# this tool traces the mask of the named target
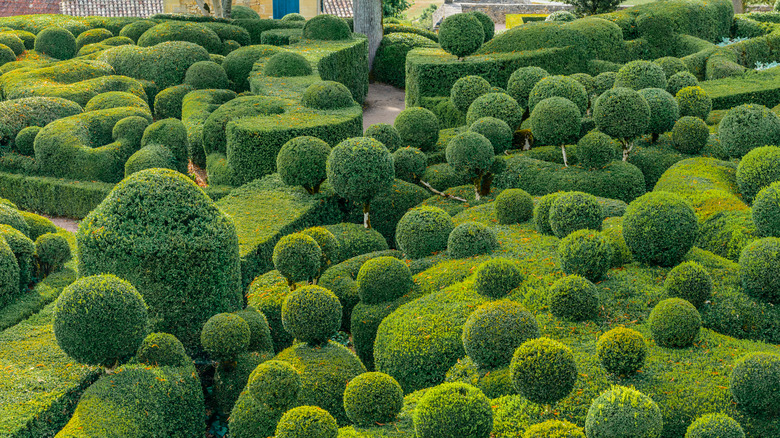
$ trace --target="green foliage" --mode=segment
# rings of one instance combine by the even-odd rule
[[[187,132],[185,127],[180,120],[173,118],[158,120],[150,125],[144,130],[141,142],[141,147],[146,147],[152,145],[159,145],[164,147],[170,151],[173,158],[173,168],[183,174],[187,174],[189,159],[188,160],[187,136]]]
[[[742,157],[738,164],[736,176],[736,182],[740,192],[747,202],[751,202],[759,191],[777,181],[780,181],[780,147],[774,146],[763,146],[753,149]]]
[[[21,55],[26,49],[23,41],[16,34],[10,33],[0,32],[0,43],[11,49],[14,55],[15,55],[11,61],[15,61],[17,56]]]
[[[135,357],[139,363],[154,366],[161,367],[166,366],[177,367],[186,366],[189,359],[181,342],[172,335],[165,333],[150,333],[141,343]]]
[[[469,12],[471,14],[475,16],[479,20],[483,27],[484,35],[484,42],[486,42],[493,38],[495,31],[495,24],[492,18],[487,14],[478,10],[474,10]]]
[[[493,146],[486,137],[476,132],[466,131],[454,137],[447,143],[446,154],[447,163],[456,170],[470,178],[479,177],[488,172],[495,159],[495,154]]]
[[[449,235],[447,245],[447,251],[450,257],[457,259],[471,257],[492,252],[499,245],[494,231],[490,228],[483,224],[478,222],[465,222],[456,226]]]
[[[0,144],[5,145],[11,144],[23,128],[35,126],[44,126],[57,119],[74,115],[82,112],[81,106],[72,101],[56,97],[30,97],[0,102]]]
[[[543,196],[536,205],[534,209],[534,221],[537,231],[543,234],[553,235],[554,233],[550,224],[550,211],[555,201],[562,194],[558,192],[554,192]]]
[[[233,84],[233,89],[238,92],[247,91],[250,87],[248,77],[256,61],[261,58],[269,57],[276,53],[280,53],[281,49],[265,45],[255,45],[242,47],[231,52],[224,59],[222,65],[229,79]]]
[[[331,81],[326,80],[312,84],[304,91],[300,102],[306,107],[318,110],[332,110],[346,108],[355,105],[353,97],[349,89],[339,82]]]
[[[327,179],[332,188],[341,196],[355,202],[367,204],[379,193],[391,184],[394,178],[394,166],[392,155],[379,141],[365,137],[356,137],[342,142],[335,146],[328,158],[326,167]]]
[[[596,287],[586,278],[576,274],[574,275],[569,275],[558,280],[551,286],[547,296],[548,305],[551,313],[555,316],[564,319],[574,321],[582,321],[590,319],[598,314],[599,301]]]
[[[341,325],[342,309],[341,304],[333,292],[318,286],[310,285],[295,290],[287,296],[282,307],[282,322],[286,331],[299,341],[314,345],[325,344]]]
[[[691,116],[700,118],[706,121],[712,108],[712,100],[708,94],[700,86],[689,86],[679,90],[675,96],[679,106],[680,116]]]
[[[195,90],[191,85],[182,84],[166,88],[161,91],[155,96],[154,103],[154,114],[156,119],[175,118],[182,119],[182,105],[184,97],[189,92]]]
[[[14,150],[23,155],[34,156],[34,140],[37,135],[42,129],[40,126],[31,126],[23,129],[17,134],[14,143]]]
[[[304,136],[295,138],[285,143],[277,156],[277,161],[276,165],[281,179],[288,185],[294,186],[301,185],[311,194],[319,192],[319,186],[326,178],[326,162],[331,151],[330,145],[315,137]]]
[[[756,148],[768,145],[774,145],[780,143],[780,117],[762,105],[746,104],[730,109],[717,126],[722,150],[731,157],[741,158]]]
[[[476,52],[488,38],[486,38],[485,29],[481,21],[474,14],[464,13],[449,16],[444,19],[440,25],[438,35],[439,43],[444,50],[460,58],[468,56]]]
[[[526,342],[517,348],[512,358],[510,366],[510,373],[513,384],[518,393],[533,403],[544,404],[552,404],[565,397],[572,391],[577,379],[577,366],[570,348],[559,342],[545,337],[541,337]]]
[[[188,85],[196,89],[224,89],[228,88],[228,77],[221,65],[211,61],[199,61],[194,63],[187,69],[184,80],[184,84]]]
[[[504,121],[511,129],[515,129],[520,126],[523,110],[513,98],[507,94],[502,92],[491,92],[480,96],[475,99],[469,107],[466,116],[466,121],[469,126],[478,120],[485,117],[492,117]]]
[[[35,245],[31,239],[21,232],[11,226],[2,224],[0,227],[0,234],[4,237],[16,259],[19,274],[19,284],[18,282],[19,291],[23,293],[27,291],[29,285],[32,279],[33,275],[37,274],[33,267],[33,256],[36,249]],[[48,272],[43,272],[42,275],[48,274]],[[68,255],[70,249],[68,246]]]
[[[376,372],[370,372],[359,375],[350,381],[344,393],[344,405],[347,416],[352,422],[359,426],[368,427],[379,424],[385,424],[394,421],[403,406],[403,391],[397,381],[387,374]]]
[[[130,156],[125,163],[124,170],[125,177],[142,170],[154,168],[160,168],[176,170],[175,159],[171,151],[167,148],[158,144],[151,144],[151,145],[143,147]]]
[[[306,76],[311,75],[313,71],[309,62],[302,55],[292,52],[284,51],[275,54],[269,58],[265,65],[263,72],[266,76],[277,77],[287,77]]]
[[[450,99],[454,107],[462,113],[466,113],[471,105],[478,97],[491,92],[492,88],[489,82],[480,76],[472,75],[461,77],[454,83],[450,92]]]
[[[404,147],[393,151],[394,166],[396,178],[412,183],[419,182],[427,167],[427,157],[423,152],[416,148],[408,147]]]
[[[489,438],[493,425],[493,415],[489,399],[479,389],[465,383],[446,383],[435,387],[426,392],[419,401],[413,415],[415,435],[420,438]]]
[[[402,139],[397,129],[392,125],[385,123],[377,123],[369,126],[366,130],[364,134],[365,137],[370,137],[381,142],[391,153],[396,151],[402,146]]]
[[[358,286],[358,291],[361,301],[366,304],[377,304],[396,300],[408,292],[412,285],[412,275],[406,263],[394,257],[385,256],[373,258],[367,261],[362,265],[357,275],[356,282]]]
[[[600,169],[616,158],[618,147],[613,139],[607,135],[597,131],[591,131],[580,139],[577,144],[576,155],[579,164],[587,169]]]
[[[314,17],[306,22],[303,28],[303,37],[306,39],[331,41],[332,40],[342,40],[351,38],[351,32],[346,22],[335,15],[322,14]]]
[[[492,258],[481,264],[476,270],[474,282],[474,290],[483,296],[496,299],[505,297],[523,282],[524,276],[515,262],[505,258]]]
[[[608,238],[600,232],[587,229],[580,229],[569,234],[561,240],[558,246],[558,255],[562,270],[566,273],[572,275],[580,275],[592,281],[600,281],[613,264],[613,247]]]
[[[398,32],[388,33],[387,26],[385,26],[385,34],[378,48],[374,59],[373,70],[374,79],[380,82],[387,83],[400,88],[405,86],[406,78],[405,67],[407,54],[412,50],[418,48],[433,48],[437,47],[436,42],[428,37],[410,32],[418,28],[406,26],[403,32]]]
[[[582,114],[575,104],[568,99],[561,97],[549,97],[535,104],[530,116],[531,131],[535,139],[544,143],[558,146],[573,143],[580,134]]]
[[[76,38],[77,49],[79,49],[86,45],[100,42],[106,39],[114,37],[113,33],[109,30],[101,28],[96,28],[80,33]]]
[[[760,236],[780,237],[780,224],[778,220],[780,217],[780,182],[776,182],[764,188],[759,192],[754,201],[752,211],[752,219]]]
[[[594,93],[597,97],[613,87],[616,79],[617,73],[615,72],[604,72],[599,74],[594,77]]]
[[[221,313],[211,317],[204,325],[200,335],[201,343],[204,349],[210,356],[213,360],[229,362],[235,361],[236,357],[247,350],[251,336],[251,331],[246,321],[238,315],[229,313]]]
[[[372,229],[367,229],[360,224],[348,223],[342,223],[340,224],[325,226],[338,240],[341,248],[341,256],[344,260],[359,256],[363,254],[379,251],[389,250],[387,242],[380,233]],[[356,269],[354,275],[358,274]]]
[[[588,95],[584,86],[574,78],[565,76],[547,76],[538,81],[533,87],[528,97],[528,108],[531,114],[537,104],[546,99],[553,97],[561,97],[567,99],[576,105],[581,114],[585,114],[588,106]]]
[[[585,424],[585,432],[588,437],[597,438],[617,437],[621,436],[639,438],[660,438],[663,427],[663,420],[658,405],[649,397],[634,389],[623,386],[613,386],[594,399],[588,411]]]
[[[648,319],[648,323],[654,340],[660,346],[670,348],[682,348],[689,347],[698,336],[701,326],[701,317],[697,309],[689,302],[680,298],[670,298],[661,301],[654,307]]]
[[[310,236],[316,241],[322,252],[320,264],[320,274],[333,265],[338,264],[341,260],[341,246],[339,242],[333,234],[323,227],[312,227],[304,230],[300,233]]]
[[[414,259],[426,257],[436,252],[443,251],[447,246],[448,238],[454,227],[453,219],[443,210],[436,207],[423,206],[412,209],[403,216],[397,225],[395,238],[399,248],[408,257]]]
[[[51,26],[41,31],[36,35],[34,47],[35,51],[57,59],[64,60],[73,58],[78,50],[76,39],[72,33],[65,29],[57,26]]]
[[[713,281],[710,275],[705,268],[696,262],[691,261],[682,263],[669,272],[664,283],[664,287],[670,297],[681,298],[686,300],[698,308],[699,308],[712,297]]]
[[[413,147],[417,148],[424,152],[431,150],[435,145],[438,139],[439,133],[439,121],[435,114],[429,110],[419,107],[413,107],[405,109],[399,113],[394,122],[394,126],[398,132],[402,141],[401,145]]]
[[[667,91],[674,96],[676,96],[678,92],[684,88],[689,87],[695,87],[699,85],[698,81],[694,75],[687,71],[680,71],[668,77]]]
[[[650,122],[650,107],[643,97],[633,89],[619,87],[608,90],[601,94],[594,104],[593,113],[594,122],[600,131],[612,137],[625,141],[633,139],[645,133]]]
[[[528,98],[537,83],[546,77],[550,76],[548,72],[540,67],[532,66],[522,67],[514,71],[508,80],[507,89],[507,93],[516,100],[521,108],[525,108],[529,107]]]
[[[621,67],[617,74],[614,85],[615,88],[621,87],[639,90],[650,88],[667,89],[667,84],[666,75],[663,68],[659,64],[649,61],[638,60],[632,61]]]
[[[678,73],[683,72],[687,72],[690,74],[688,69],[685,63],[682,59],[671,56],[664,57],[654,60],[653,62],[658,65],[662,68],[665,74],[667,81],[673,76]],[[677,93],[669,93],[673,95]],[[667,82],[667,89],[669,85]]]
[[[29,230],[29,235],[30,239],[34,240],[46,233],[56,233],[57,229],[51,220],[45,217],[32,213],[24,211],[20,211],[20,213],[28,224]]]
[[[120,36],[124,36],[129,38],[135,42],[137,42],[138,38],[145,32],[156,25],[157,23],[153,21],[149,20],[138,20],[123,26],[119,34]]]
[[[283,237],[274,245],[273,258],[274,267],[287,279],[290,285],[303,281],[307,282],[317,277],[321,267],[322,251],[314,238],[302,233],[294,233]]]
[[[583,429],[565,420],[549,420],[530,426],[524,433],[522,438],[583,438],[585,437]]]
[[[71,249],[66,239],[61,235],[51,232],[40,235],[35,241],[35,258],[43,277],[61,269],[71,258]]]
[[[679,119],[679,107],[677,102],[674,97],[665,90],[664,88],[643,88],[639,90],[639,94],[643,97],[648,104],[650,109],[650,117],[648,126],[646,132],[653,134],[655,139],[659,135],[669,131],[675,126],[675,122]]]
[[[740,278],[743,290],[746,294],[755,298],[775,303],[780,299],[780,277],[776,272],[780,262],[780,239],[775,237],[768,237],[753,242],[744,247],[739,257],[740,272]]]
[[[147,30],[138,39],[136,44],[140,47],[151,47],[164,42],[177,41],[188,42],[196,44],[204,48],[210,53],[221,53],[223,49],[223,45],[219,36],[207,26],[199,23],[178,21],[165,21]]]
[[[600,231],[603,218],[602,210],[598,202],[594,196],[581,192],[564,192],[555,198],[550,207],[548,212],[550,228],[557,237],[562,238],[577,230],[583,229],[587,229]]]
[[[513,224],[525,222],[532,219],[534,207],[532,196],[522,189],[506,189],[499,194],[494,202],[494,208],[499,224]]]
[[[709,129],[705,122],[698,117],[684,116],[675,122],[671,135],[675,149],[682,153],[692,155],[698,154],[706,145],[709,139]]]
[[[301,385],[301,379],[297,370],[290,364],[286,362],[277,360],[270,360],[264,362],[256,367],[250,374],[246,388],[251,395],[257,402],[262,403],[274,409],[284,410],[293,405],[298,395]]]
[[[685,438],[745,438],[745,434],[741,426],[737,421],[725,414],[719,413],[702,415],[688,427]]]
[[[780,357],[775,354],[763,353],[749,353],[738,360],[735,365],[730,377],[729,384],[730,391],[740,408],[757,415],[776,415],[780,407],[780,397],[775,389],[780,382]]]
[[[327,411],[315,406],[300,406],[290,410],[283,415],[277,426],[275,436],[279,438],[336,438],[338,434],[338,427],[335,419]]]
[[[538,338],[540,334],[539,326],[532,313],[519,303],[507,300],[499,300],[486,303],[478,307],[469,317],[463,327],[462,338],[464,349],[467,355],[482,368],[492,369],[509,364],[516,349],[528,340]]]
[[[111,91],[99,94],[91,98],[84,107],[84,112],[106,109],[121,107],[133,107],[143,109],[150,113],[151,111],[145,100],[131,93],[116,91]]]
[[[623,327],[617,327],[602,334],[598,339],[596,347],[598,357],[602,365],[607,372],[620,376],[629,376],[634,374],[644,366],[648,350],[646,342],[642,334],[635,330]]]
[[[8,225],[19,231],[29,237],[29,227],[24,218],[18,210],[6,204],[0,204],[0,224]]]

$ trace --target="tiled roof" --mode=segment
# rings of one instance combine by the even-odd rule
[[[59,0],[0,0],[0,16],[9,16],[35,14],[56,14],[60,12],[59,4]]]
[[[349,17],[353,17],[353,7],[352,0],[323,0],[323,14],[330,14],[345,18]]]
[[[94,16],[117,17],[139,17],[146,18],[163,12],[163,0],[65,0],[60,2],[60,13],[75,16]]]

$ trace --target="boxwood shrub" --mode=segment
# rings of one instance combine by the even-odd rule
[[[590,438],[604,438],[618,436],[630,436],[636,438],[660,438],[663,428],[663,419],[659,407],[651,398],[632,388],[621,386],[613,386],[594,399],[587,413],[585,424],[586,435]]]
[[[685,438],[712,438],[716,437],[729,438],[744,438],[745,434],[741,426],[737,421],[725,414],[721,413],[705,414],[698,418],[688,427]]]
[[[344,393],[344,404],[347,417],[354,423],[360,426],[366,427],[393,422],[403,406],[403,391],[397,381],[387,374],[376,372],[370,372],[359,375],[350,381]]]
[[[780,147],[774,146],[763,146],[753,149],[742,157],[738,164],[736,176],[736,182],[739,189],[739,193],[750,203],[758,192],[773,183],[780,180]]]
[[[680,298],[671,298],[660,301],[651,311],[648,321],[653,338],[659,346],[670,348],[682,348],[690,346],[698,335],[701,327],[701,317],[697,309],[689,302]]]
[[[490,401],[481,390],[468,384],[456,382],[443,384],[435,387],[426,392],[419,401],[413,415],[413,420],[415,433],[418,438],[454,438],[458,437],[479,438],[488,438],[493,427],[493,415]]]
[[[147,30],[138,38],[137,43],[138,47],[151,47],[164,42],[177,41],[182,41],[196,44],[204,48],[210,53],[221,53],[223,49],[222,41],[218,35],[206,25],[199,23],[179,21],[165,21]]]
[[[600,231],[602,226],[603,216],[601,207],[594,196],[583,192],[563,192],[554,199],[549,209],[549,222],[551,230],[557,237],[562,238],[577,230],[586,229]]]
[[[464,258],[489,253],[499,246],[494,230],[483,224],[478,222],[464,222],[453,229],[448,238],[447,247],[448,254],[454,258]]]
[[[547,76],[538,81],[534,86],[528,97],[528,109],[531,113],[536,105],[543,100],[553,97],[561,97],[567,99],[576,105],[581,114],[585,114],[588,106],[588,96],[585,87],[578,81],[572,77],[560,76]]]
[[[440,251],[446,249],[449,236],[454,227],[453,219],[443,210],[437,207],[424,206],[413,209],[406,213],[398,223],[395,236],[399,249],[405,253],[407,257],[414,259],[426,257]]]
[[[718,134],[723,151],[731,157],[741,158],[755,148],[780,143],[780,117],[762,105],[750,104],[745,104],[730,109],[720,122],[718,126]]]
[[[644,366],[647,355],[648,349],[646,342],[642,334],[635,330],[623,327],[617,327],[604,333],[599,337],[596,347],[598,357],[602,365],[607,372],[620,376],[629,376],[637,372]]]
[[[37,52],[47,55],[60,60],[65,60],[73,58],[78,50],[78,45],[73,34],[66,29],[56,26],[51,26],[37,33],[34,47]]]
[[[534,316],[519,303],[507,300],[500,300],[486,303],[477,308],[469,317],[463,327],[462,339],[465,353],[481,367],[487,369],[494,369],[509,364],[516,349],[528,340],[538,338],[540,334],[539,326]]]
[[[587,229],[582,229],[573,232],[562,239],[558,246],[558,255],[561,267],[564,272],[571,275],[580,275],[592,281],[600,281],[613,264],[613,248],[608,238],[600,232]]]
[[[552,404],[565,397],[571,392],[578,377],[577,366],[570,348],[559,342],[545,337],[541,337],[525,342],[515,351],[510,364],[510,375],[515,388],[518,393],[533,403],[542,404]]]
[[[780,301],[780,277],[776,271],[780,263],[780,238],[768,237],[753,242],[744,247],[739,257],[740,268],[739,273],[743,291],[750,296],[773,303]]]
[[[432,48],[437,47],[436,42],[424,36],[408,32],[399,32],[387,33],[388,26],[385,26],[385,34],[378,48],[374,59],[373,70],[374,79],[380,82],[387,83],[400,88],[405,87],[406,77],[405,68],[407,55],[411,50],[419,48]]]
[[[466,13],[461,13],[446,17],[440,25],[438,35],[439,43],[444,50],[460,58],[463,58],[476,52],[488,38],[486,38],[484,28],[482,23],[475,15]]]
[[[599,306],[598,291],[593,283],[583,276],[577,275],[569,275],[556,281],[549,289],[547,299],[550,312],[557,317],[573,321],[581,321],[590,319],[597,315]]]
[[[465,114],[473,102],[479,97],[492,91],[492,87],[490,83],[480,76],[474,75],[468,75],[460,78],[454,83],[450,92],[450,100],[455,109]]]
[[[763,415],[776,415],[780,409],[780,396],[775,389],[780,382],[780,356],[774,354],[761,352],[747,353],[736,362],[729,379],[729,389],[739,407],[752,414]]]
[[[649,88],[656,88],[665,90],[667,87],[666,75],[664,69],[658,64],[654,62],[642,60],[636,60],[625,64],[617,73],[615,80],[614,87],[623,87],[638,90]]]

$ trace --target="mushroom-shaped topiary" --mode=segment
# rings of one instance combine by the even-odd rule
[[[316,406],[299,406],[288,411],[282,416],[277,425],[275,436],[277,438],[336,438],[338,435],[338,426],[336,421],[328,411]]]
[[[486,303],[477,308],[469,317],[463,327],[462,338],[463,344],[466,354],[482,368],[491,369],[504,366],[509,364],[516,349],[528,340],[538,338],[540,334],[538,324],[534,316],[519,303],[507,300],[500,300]]]
[[[509,259],[503,258],[493,258],[483,263],[477,268],[475,276],[474,285],[475,291],[484,296],[492,298],[501,298],[507,295],[524,281],[524,276],[515,262]]]
[[[73,58],[76,54],[78,50],[78,46],[75,36],[65,28],[55,26],[51,26],[40,31],[35,37],[34,48],[36,52],[61,60],[65,60]]]
[[[694,261],[688,261],[680,264],[670,271],[667,276],[664,283],[664,287],[670,297],[681,298],[686,300],[698,308],[712,297],[713,281],[710,275],[704,267]]]
[[[645,133],[650,122],[650,107],[643,97],[635,90],[621,87],[608,90],[601,94],[594,104],[593,113],[593,119],[598,129],[602,132],[621,141],[623,148],[623,161],[627,161],[629,155],[633,147],[633,140]]]
[[[396,227],[395,238],[399,249],[408,257],[412,259],[417,259],[429,256],[436,252],[446,250],[449,236],[454,228],[454,223],[451,216],[445,211],[437,207],[421,206],[409,210],[399,221]]]
[[[460,58],[470,55],[477,51],[482,45],[485,40],[485,35],[484,28],[479,19],[472,14],[466,13],[451,15],[444,19],[440,25],[438,35],[439,43],[444,50]]]
[[[494,231],[482,223],[474,222],[465,222],[455,227],[450,234],[448,239],[447,248],[449,255],[454,258],[465,258],[492,252],[498,245]]]
[[[670,131],[675,126],[675,122],[679,119],[679,106],[674,97],[662,88],[645,88],[638,91],[648,104],[650,109],[650,117],[648,126],[646,132],[652,134],[651,138],[651,142],[656,143],[660,134]]]
[[[523,109],[512,97],[505,93],[501,92],[492,92],[480,96],[473,101],[466,114],[466,121],[469,126],[478,120],[484,117],[493,117],[503,121],[513,130],[520,126],[522,119]]]
[[[410,147],[404,147],[396,150],[393,154],[395,172],[396,178],[413,183],[419,182],[427,167],[427,155],[418,149]]]
[[[368,372],[353,378],[349,383],[344,393],[344,406],[347,417],[358,426],[367,427],[393,422],[403,406],[403,390],[394,378],[381,372]]]
[[[700,118],[706,121],[712,108],[712,100],[704,90],[698,86],[691,86],[680,89],[675,96],[678,103],[680,112],[680,116],[691,116]]]
[[[682,153],[691,155],[698,154],[706,145],[709,138],[709,128],[703,120],[697,117],[685,116],[678,119],[673,127],[671,136],[675,149]]]
[[[554,316],[565,319],[575,321],[580,321],[590,319],[598,313],[599,300],[598,299],[598,292],[594,284],[587,279],[578,275],[569,275],[558,280],[551,286],[548,295],[548,303],[550,311]]]
[[[538,103],[549,98],[556,97],[564,98],[572,102],[577,107],[581,114],[585,114],[588,104],[588,95],[584,85],[572,77],[562,76],[546,76],[535,84],[528,97],[528,107],[530,114]]]
[[[64,352],[76,360],[86,364],[113,367],[126,361],[136,353],[147,334],[149,320],[146,305],[143,298],[130,283],[113,275],[108,274],[84,277],[80,278],[64,289],[55,303],[53,329],[57,343]]]
[[[364,134],[365,137],[370,137],[375,139],[382,143],[390,152],[394,152],[402,146],[402,139],[397,129],[392,125],[385,123],[377,123],[369,126],[366,130]]]
[[[750,413],[764,415],[776,415],[780,410],[780,393],[776,390],[780,384],[780,355],[761,352],[754,352],[745,355],[737,361],[730,376],[729,387],[731,393],[737,403],[741,408]]]
[[[370,259],[361,266],[356,279],[360,300],[365,304],[376,304],[393,301],[407,293],[413,284],[411,271],[404,261],[388,256],[383,256]]]
[[[339,241],[335,236],[335,235],[323,227],[311,227],[300,232],[313,238],[320,248],[322,253],[320,264],[320,270],[318,276],[322,274],[325,270],[341,261],[341,250]]]
[[[762,105],[754,104],[745,104],[730,109],[718,125],[718,134],[723,151],[731,157],[741,158],[755,148],[770,145],[780,144],[780,117]],[[689,89],[682,89],[681,93]]]
[[[531,131],[535,139],[547,144],[561,147],[564,165],[568,167],[568,162],[565,145],[575,142],[581,130],[582,114],[574,103],[564,97],[551,97],[541,101],[534,106],[530,117]]]
[[[651,311],[648,322],[653,338],[659,346],[670,348],[682,348],[690,346],[698,335],[701,328],[701,317],[697,309],[689,302],[680,298],[671,298],[660,301]]]
[[[552,235],[554,234],[550,224],[549,217],[551,207],[555,201],[563,192],[557,192],[548,194],[542,197],[534,208],[534,223],[538,231],[543,234]]]
[[[548,338],[542,337],[526,342],[516,349],[510,364],[510,375],[514,386],[520,395],[537,404],[552,404],[565,397],[571,392],[577,379],[577,367],[571,349],[563,344]]]
[[[687,71],[681,71],[683,72],[678,72],[669,77],[668,80],[667,90],[671,95],[676,96],[678,92],[684,88],[689,87],[694,87],[698,86],[698,80],[694,75]]]
[[[275,54],[269,58],[264,67],[263,73],[268,76],[275,77],[287,77],[306,76],[312,74],[313,71],[309,62],[301,55],[297,53],[287,51],[283,51]]]
[[[612,266],[613,248],[608,238],[600,232],[587,229],[581,229],[570,234],[560,241],[558,247],[558,255],[561,267],[566,274],[583,276],[591,281],[600,281]]]
[[[320,186],[326,178],[326,163],[331,150],[330,145],[318,138],[309,136],[295,137],[283,145],[277,156],[276,163],[280,178],[285,184],[293,186],[302,185],[310,194],[319,193]]]
[[[480,76],[472,75],[460,77],[453,85],[450,92],[450,99],[454,107],[459,111],[465,114],[468,110],[471,104],[479,97],[492,91],[492,87],[489,82]]]
[[[739,273],[743,291],[750,296],[774,303],[780,302],[780,238],[770,237],[752,242],[743,249],[739,258],[740,269]]]
[[[529,220],[533,217],[533,198],[525,191],[521,189],[506,189],[499,194],[494,202],[494,210],[499,223],[502,224],[513,224],[525,222]]]
[[[317,40],[344,40],[351,38],[351,32],[349,26],[346,21],[337,16],[328,14],[320,14],[312,18],[306,22],[303,28],[303,38]],[[297,17],[296,20],[287,20],[290,21],[304,21]]]
[[[663,68],[658,64],[650,61],[642,60],[635,60],[626,64],[618,70],[614,85],[614,87],[621,87],[630,88],[636,90],[649,89],[647,88],[663,89],[667,89],[667,82],[666,75]]]
[[[413,415],[413,421],[417,438],[488,438],[493,427],[493,415],[490,401],[479,388],[463,383],[458,382],[443,384],[430,389],[424,394],[418,403]]]
[[[685,438],[745,438],[745,434],[741,426],[737,421],[725,414],[721,413],[713,413],[704,415],[695,420],[688,428],[686,433]]]
[[[475,132],[468,131],[457,135],[448,142],[446,150],[446,158],[449,165],[472,180],[475,188],[475,196],[477,200],[481,200],[481,196],[489,194],[489,184],[486,191],[483,185],[483,180],[487,175],[487,179],[491,178],[488,174],[495,158],[494,148],[488,139],[482,135]]]
[[[321,269],[322,250],[313,238],[303,233],[294,233],[283,237],[278,241],[274,247],[272,259],[276,270],[287,279],[289,285],[293,290],[295,287],[295,283],[303,281],[307,282],[317,277]]]
[[[313,84],[306,88],[301,99],[301,103],[306,107],[318,110],[333,110],[345,108],[352,106],[356,104],[349,89],[339,82],[333,81],[322,81]]]
[[[596,131],[591,131],[580,139],[577,144],[576,156],[580,165],[587,169],[600,169],[616,158],[618,146],[614,140],[609,136],[603,133]]]
[[[549,420],[541,423],[534,424],[526,429],[522,437],[523,438],[586,438],[583,429],[574,424],[564,420]]]
[[[634,389],[622,386],[614,386],[594,399],[587,413],[585,424],[585,431],[588,438],[608,438],[621,437],[644,438],[659,438],[663,429],[663,421],[659,407],[651,398]]]
[[[62,268],[72,257],[70,246],[64,236],[54,233],[47,233],[38,237],[35,241],[35,250],[34,257],[37,264],[40,275],[44,277]]]
[[[283,325],[286,331],[299,341],[315,345],[326,343],[338,330],[341,325],[342,307],[334,293],[322,287],[310,285],[297,289],[287,296],[283,304],[281,313]]]
[[[495,154],[501,154],[512,146],[513,132],[504,121],[491,117],[482,117],[470,125],[469,130],[480,134],[486,137],[492,143]]]
[[[201,342],[204,349],[211,357],[213,360],[221,362],[234,362],[237,356],[247,350],[251,337],[251,332],[249,326],[245,320],[236,314],[226,313],[222,313],[213,316],[207,321],[202,330],[201,335]]]
[[[224,89],[228,88],[229,83],[227,75],[222,66],[212,61],[199,61],[192,64],[187,70],[185,75],[184,84],[191,86],[196,89]]]
[[[518,105],[522,108],[529,108],[528,101],[530,93],[538,82],[550,75],[547,71],[539,67],[533,66],[522,67],[513,72],[508,81],[507,88],[507,93],[517,101]]]
[[[752,218],[759,235],[771,237],[780,237],[780,180],[762,189],[755,198],[751,212]]]
[[[135,356],[137,361],[141,363],[153,366],[169,366],[180,367],[185,365],[189,359],[183,345],[175,336],[165,333],[150,333],[142,342]]]
[[[297,398],[301,385],[301,381],[300,376],[293,366],[287,362],[276,360],[268,360],[257,366],[250,374],[246,388],[254,399],[258,402],[265,404],[274,409],[285,409],[293,404]]]
[[[562,238],[575,231],[582,229],[587,229],[600,231],[602,226],[603,214],[601,207],[594,196],[583,192],[564,192],[557,196],[550,207],[549,212],[549,225],[556,237]]]
[[[780,147],[774,146],[764,146],[753,149],[742,157],[737,167],[736,180],[739,191],[747,202],[752,202],[753,198],[764,188],[777,181],[780,181]]]
[[[642,334],[634,330],[623,327],[617,327],[606,332],[600,336],[597,342],[597,353],[598,357],[606,371],[613,374],[621,376],[625,376],[632,375],[644,366],[645,361],[647,354],[647,347],[646,342]]]
[[[417,148],[424,152],[431,150],[437,144],[439,133],[439,121],[435,114],[427,109],[419,107],[412,107],[405,109],[399,113],[394,122],[394,126],[398,132],[402,141],[401,145],[413,147]]]

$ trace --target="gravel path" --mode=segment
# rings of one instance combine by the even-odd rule
[[[384,123],[393,124],[396,117],[405,107],[404,99],[405,93],[403,89],[397,88],[390,85],[378,83],[370,83],[369,90],[364,106],[363,117],[363,126],[364,130],[374,123]]]

